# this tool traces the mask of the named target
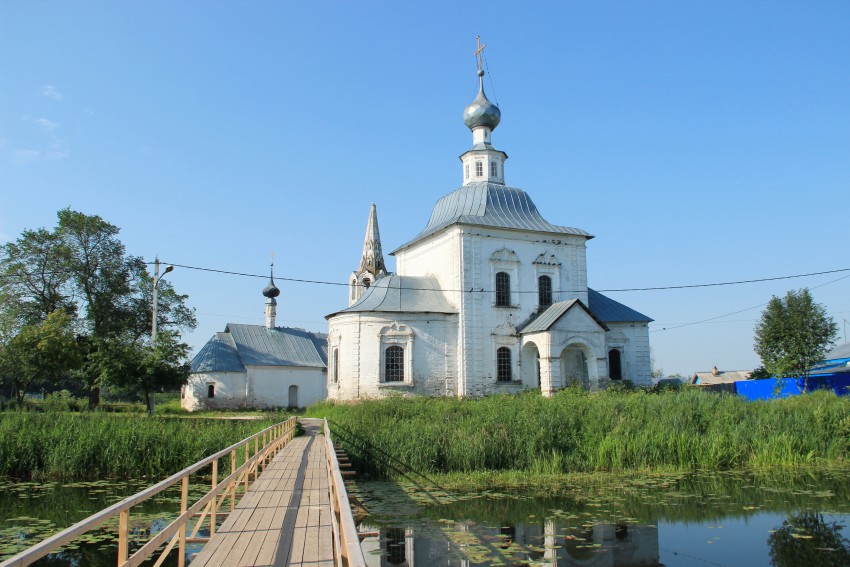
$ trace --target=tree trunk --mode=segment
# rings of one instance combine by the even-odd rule
[[[88,396],[88,411],[95,411],[100,403],[100,387],[96,386],[89,389]]]
[[[150,416],[154,416],[155,412],[155,397],[154,393],[146,389],[145,392],[146,400],[148,408],[149,414]]]

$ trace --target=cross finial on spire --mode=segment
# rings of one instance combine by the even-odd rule
[[[478,68],[480,71],[482,68],[482,63],[483,51],[486,47],[486,44],[482,45],[480,41],[480,35],[476,36],[477,48],[474,53],[474,56],[477,58]]]

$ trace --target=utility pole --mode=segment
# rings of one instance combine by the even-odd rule
[[[161,280],[165,275],[174,269],[174,265],[167,265],[161,277],[159,274],[160,262],[157,256],[154,265],[154,272],[152,296],[152,315],[151,338],[151,347],[154,349],[157,337],[157,311],[158,287]],[[150,416],[155,413],[155,401],[154,392],[151,392],[148,402]]]

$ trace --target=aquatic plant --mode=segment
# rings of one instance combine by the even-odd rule
[[[282,419],[286,416],[270,414],[268,418],[256,420],[201,419],[157,417],[152,418],[136,414],[1,412],[0,417],[0,474],[20,477],[43,476],[67,478],[95,478],[105,476],[126,477],[162,477],[175,472]]]
[[[787,399],[751,402],[729,395],[720,395],[691,388],[653,392],[643,390],[590,393],[578,388],[568,388],[547,399],[534,392],[471,399],[400,397],[341,404],[326,402],[309,409],[309,415],[329,417],[332,430],[362,472],[393,477],[403,473],[466,472],[485,470],[520,470],[536,472],[615,471],[640,469],[687,470],[700,468],[723,470],[746,467],[784,467],[847,462],[850,450],[850,400],[824,391]]]

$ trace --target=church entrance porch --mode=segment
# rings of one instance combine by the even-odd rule
[[[541,389],[541,378],[540,355],[537,345],[533,342],[526,342],[522,349],[521,356],[521,379],[525,387]]]
[[[562,350],[559,359],[560,368],[563,379],[563,386],[566,387],[577,384],[585,388],[590,388],[588,365],[588,358],[583,349],[577,346],[570,346]]]

